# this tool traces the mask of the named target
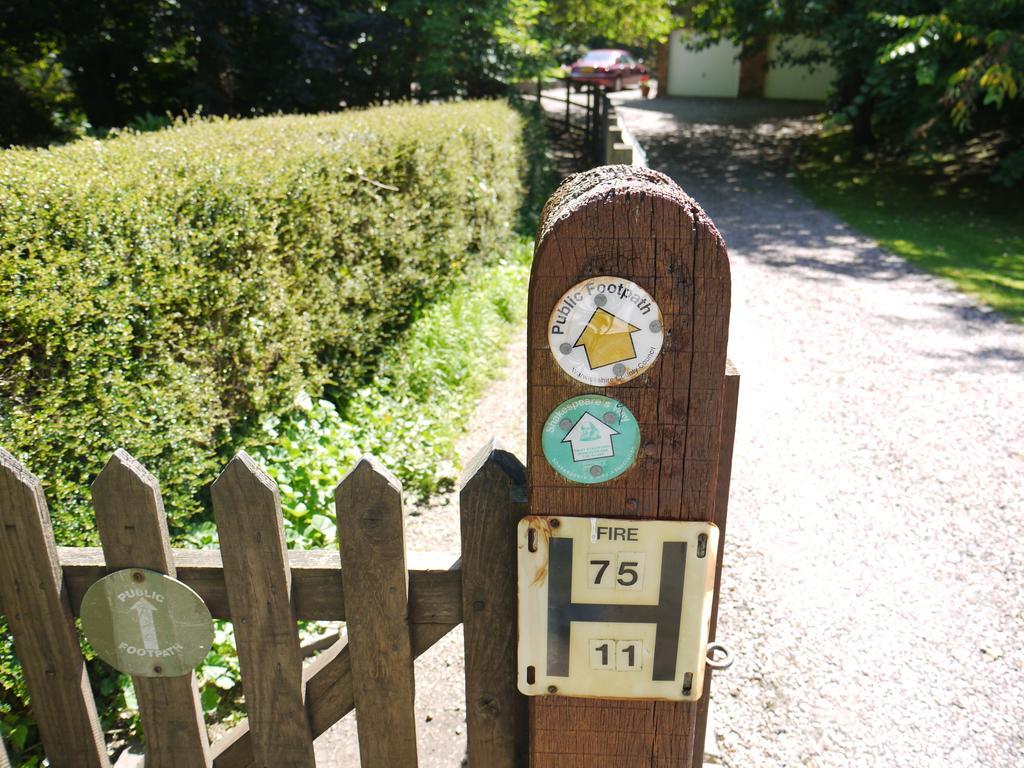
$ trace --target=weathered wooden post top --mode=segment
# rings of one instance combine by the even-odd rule
[[[606,166],[568,178],[546,204],[539,227],[530,287],[528,342],[528,516],[518,525],[518,688],[530,697],[530,760],[532,766],[700,766],[708,687],[707,656],[713,628],[738,378],[726,372],[730,303],[730,269],[724,240],[699,206],[665,175],[637,166]]]

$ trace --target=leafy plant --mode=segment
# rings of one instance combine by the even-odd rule
[[[269,441],[254,454],[279,485],[289,544],[301,548],[328,546],[336,540],[333,493],[337,482],[362,454],[373,453],[402,481],[406,491],[422,498],[455,480],[454,447],[482,387],[503,365],[504,345],[510,331],[521,323],[525,315],[530,248],[524,240],[494,265],[476,270],[472,281],[456,289],[450,296],[428,308],[382,359],[372,381],[341,406],[301,394],[292,413],[266,419],[262,427]]]
[[[913,16],[877,13],[872,16],[900,36],[879,50],[879,60],[884,68],[912,68],[917,87],[937,92],[933,109],[913,115],[917,122],[913,129],[921,137],[940,130],[945,119],[958,135],[968,135],[978,127],[991,129],[1003,122],[1008,126],[1019,126],[1024,108],[1012,109],[1010,103],[1017,99],[1024,84],[1024,31],[1020,30],[1024,17],[1018,3],[996,2],[984,8],[952,2],[940,12]],[[1002,152],[1006,156],[994,178],[1008,186],[1024,178],[1024,171],[1014,156],[1024,148]],[[1020,146],[1019,132],[1011,128],[1010,141]],[[996,115],[1005,111],[1001,122]]]
[[[522,193],[522,117],[502,102],[469,102],[446,105],[390,107],[335,115],[179,122],[166,130],[74,144],[46,151],[12,150],[0,153],[0,427],[5,445],[43,479],[58,542],[67,545],[95,544],[96,536],[85,490],[114,448],[122,445],[159,477],[174,539],[187,533],[200,545],[214,541],[210,528],[198,523],[207,511],[202,490],[235,449],[273,440],[262,428],[269,418],[291,414],[297,391],[325,391],[345,407],[355,389],[373,387],[386,349],[416,318],[430,316],[430,304],[475,274],[509,246]],[[24,745],[16,760],[42,759],[26,713],[27,696],[6,628],[0,624],[0,718]],[[135,727],[122,679],[99,661],[89,661],[105,727],[124,732]],[[203,680],[204,706],[226,713],[236,707],[223,685],[232,680],[230,664],[213,663],[229,671]],[[226,658],[231,645],[225,633],[213,651]]]

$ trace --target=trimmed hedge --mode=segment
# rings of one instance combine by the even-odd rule
[[[387,107],[332,115],[190,122],[158,133],[82,142],[51,150],[0,152],[0,441],[45,481],[60,544],[95,543],[86,487],[115,447],[122,445],[159,476],[173,530],[179,530],[203,508],[196,490],[211,481],[231,449],[265,417],[288,410],[299,390],[349,392],[371,372],[388,336],[407,325],[425,303],[448,290],[472,260],[485,260],[507,241],[521,197],[522,119],[503,102],[471,102],[459,104]]]

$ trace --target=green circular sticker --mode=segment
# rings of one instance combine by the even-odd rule
[[[113,573],[95,582],[87,591],[83,599],[80,614],[83,632],[99,657],[121,672],[146,677],[172,677],[186,674],[199,665],[210,651],[214,630],[211,614],[199,595],[183,583],[158,572],[139,568],[130,568]]]
[[[636,419],[626,406],[613,398],[599,395],[584,395],[568,399],[553,410],[545,422],[542,435],[542,448],[548,463],[562,476],[572,481],[589,484],[604,482],[619,476],[633,464],[640,444],[640,432]]]

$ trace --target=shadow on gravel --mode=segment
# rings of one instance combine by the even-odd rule
[[[811,203],[794,187],[789,170],[801,139],[817,130],[820,120],[820,105],[804,102],[739,99],[658,98],[646,101],[631,98],[617,105],[628,126],[646,150],[651,167],[666,172],[703,206],[725,237],[732,255],[776,269],[801,271],[807,279],[829,283],[848,278],[891,283],[910,276],[942,282],[855,232],[839,219]],[[967,299],[962,305],[939,295],[930,307],[971,323],[994,324],[1005,321],[999,313],[972,305]],[[1013,351],[995,351],[991,354],[1005,360],[1016,359]]]
[[[1014,349],[998,347],[988,347],[969,352],[958,351],[954,354],[932,354],[931,356],[936,359],[959,360],[970,358],[980,361],[992,361],[1024,364],[1024,352]]]
[[[955,314],[962,320],[973,323],[979,323],[994,324],[1007,322],[1007,319],[1001,314],[992,308],[970,305],[960,305],[947,303],[943,303],[939,306]],[[1019,358],[1024,358],[1024,355],[1014,353]]]
[[[738,126],[749,125],[782,117],[803,117],[821,115],[822,106],[815,102],[788,100],[741,99],[660,96],[649,100],[636,99],[622,100],[613,98],[619,102],[620,107],[642,110],[668,115],[678,120],[691,123],[721,124]]]

